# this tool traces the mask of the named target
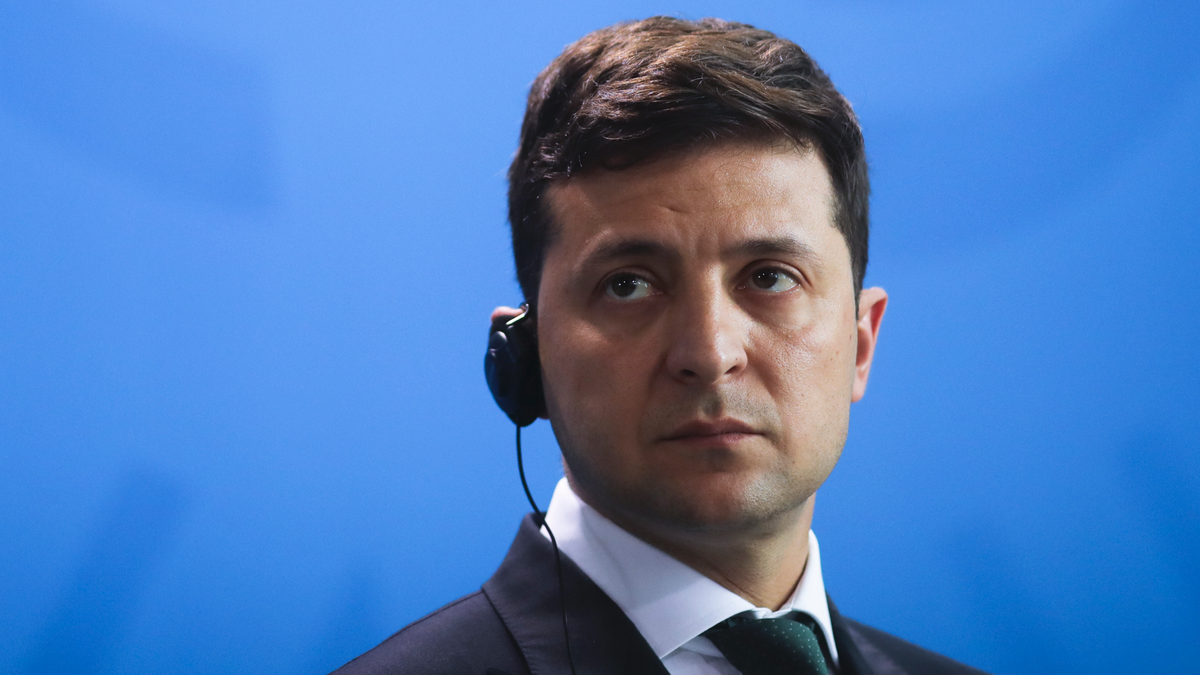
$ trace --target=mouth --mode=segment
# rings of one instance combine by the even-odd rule
[[[667,441],[702,444],[731,444],[755,436],[763,435],[747,423],[734,419],[723,419],[714,421],[692,421],[679,426],[660,440]]]

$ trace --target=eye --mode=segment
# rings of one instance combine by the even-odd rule
[[[791,274],[779,268],[762,268],[752,273],[749,281],[754,288],[773,293],[784,292],[798,285],[798,280]]]
[[[652,292],[652,287],[646,279],[630,273],[623,273],[615,275],[607,281],[605,290],[608,296],[621,300],[634,300],[649,296]]]

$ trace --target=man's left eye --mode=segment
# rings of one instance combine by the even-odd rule
[[[757,289],[772,292],[781,292],[789,290],[798,284],[797,278],[779,268],[765,268],[756,271],[751,275],[750,282]]]

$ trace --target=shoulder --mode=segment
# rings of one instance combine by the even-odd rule
[[[527,671],[517,645],[487,597],[478,590],[445,606],[405,627],[374,648],[335,671],[336,675],[486,675],[490,672],[517,675]]]
[[[870,664],[876,675],[910,673],[934,675],[987,675],[984,672],[913,644],[895,636],[850,619],[843,617],[844,627],[866,662]]]

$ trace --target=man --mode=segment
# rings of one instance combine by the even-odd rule
[[[535,333],[544,396],[536,412],[549,419],[563,452],[565,473],[542,524],[527,516],[504,563],[482,589],[412,624],[338,673],[578,674],[973,673],[977,671],[840,616],[824,592],[817,541],[810,529],[816,491],[830,474],[846,441],[850,403],[863,397],[887,296],[881,288],[861,288],[867,260],[868,179],[861,132],[851,108],[812,60],[795,44],[741,24],[656,18],[597,31],[568,47],[534,82],[510,179],[510,217],[517,271]],[[503,323],[522,311],[501,307],[492,320]]]

